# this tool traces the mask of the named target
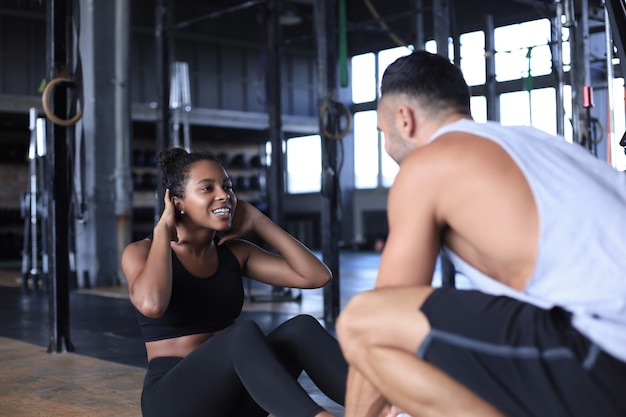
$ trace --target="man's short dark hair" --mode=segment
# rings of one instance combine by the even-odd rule
[[[387,94],[405,94],[417,98],[422,105],[435,111],[451,110],[470,115],[470,91],[460,69],[445,57],[422,50],[416,50],[409,55],[399,58],[385,69],[381,85],[381,97]]]

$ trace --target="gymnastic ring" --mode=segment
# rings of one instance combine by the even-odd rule
[[[44,112],[48,119],[57,125],[66,127],[71,126],[77,123],[82,116],[82,111],[78,110],[72,118],[68,119],[62,119],[56,116],[51,109],[49,105],[49,99],[52,92],[57,85],[64,83],[68,83],[72,86],[76,85],[73,81],[67,78],[60,77],[52,80],[48,83],[44,89],[42,96],[42,103]]]
[[[332,102],[341,106],[344,115],[346,119],[346,126],[340,132],[336,133],[329,132],[326,128],[324,124],[324,119],[328,111],[330,106],[330,102],[326,101],[320,108],[320,112],[319,113],[321,129],[324,136],[335,140],[339,140],[344,138],[348,134],[351,129],[351,122],[352,116],[350,110],[346,106],[341,103],[337,102]]]
[[[600,143],[604,140],[604,128],[602,123],[597,117],[592,117],[590,120],[591,123],[586,122],[588,121],[583,121],[582,126],[582,133],[585,138],[589,140],[592,144],[596,145]],[[595,128],[600,134],[597,139],[591,139],[590,137],[591,133],[590,128],[590,124],[595,124],[600,127]]]

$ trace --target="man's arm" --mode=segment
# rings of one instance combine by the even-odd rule
[[[388,214],[389,234],[382,255],[376,283],[377,288],[387,287],[430,286],[440,244],[440,226],[437,221],[435,208],[440,191],[432,173],[428,171],[430,161],[411,155],[403,164],[390,192],[387,210]],[[375,417],[387,415],[383,410],[389,411],[389,402],[361,372],[351,366],[348,378],[346,397],[346,417]]]
[[[437,157],[426,149],[421,149],[414,152],[405,159],[389,193],[387,209],[389,232],[381,258],[376,284],[376,288],[392,286],[430,286],[440,246],[442,225],[437,217],[437,210],[442,192],[441,188],[442,167],[437,165]]]

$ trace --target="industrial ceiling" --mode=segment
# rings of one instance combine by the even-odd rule
[[[348,54],[352,55],[396,46],[400,43],[413,44],[418,30],[422,30],[427,40],[433,35],[433,0],[345,0]],[[171,19],[172,34],[190,36],[227,42],[253,44],[263,41],[263,33],[267,25],[263,11],[273,3],[267,0],[196,0],[180,2],[172,2],[168,6]],[[486,15],[491,15],[496,26],[511,24],[544,17],[554,17],[554,0],[453,0],[443,2],[450,10],[450,26],[453,35],[485,28]],[[285,47],[310,50],[315,44],[314,15],[314,0],[284,0],[280,6],[282,19],[281,36]],[[133,25],[137,28],[150,28],[154,23],[154,0],[132,0]],[[423,26],[419,26],[416,19],[418,12],[422,12]],[[340,5],[342,1],[336,0],[335,4]]]
[[[280,37],[282,46],[314,56],[316,51],[315,14],[318,0],[187,0],[183,1],[165,0],[130,0],[132,31],[151,35],[155,33],[156,9],[159,4],[166,4],[171,38],[189,39],[198,42],[219,43],[264,48],[267,41],[266,32],[269,25],[266,11],[271,7],[279,7],[281,16]],[[452,35],[485,29],[488,16],[496,27],[545,17],[552,18],[556,13],[554,0],[334,0],[332,4],[345,6],[345,23],[347,52],[348,56],[384,49],[403,44],[414,44],[419,33],[426,39],[433,38],[435,5],[449,7],[449,28]],[[47,4],[52,0],[0,0],[0,13],[7,16],[27,16],[45,23]],[[602,9],[602,0],[585,0],[593,8]],[[3,124],[14,123],[9,114],[3,117]],[[16,115],[18,124],[23,125],[23,115]],[[582,0],[573,0],[576,4],[576,10],[580,10]],[[232,132],[224,129],[223,135],[228,135]],[[6,37],[0,41],[9,42],[10,38]],[[75,2],[82,5],[89,2]],[[175,59],[177,51],[172,51]]]

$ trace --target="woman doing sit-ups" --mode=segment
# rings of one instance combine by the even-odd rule
[[[272,415],[276,417],[327,417],[332,415],[312,400],[296,379],[303,370],[328,398],[342,404],[344,400],[347,366],[336,340],[312,316],[302,315],[287,320],[266,336],[253,321],[237,319],[242,310],[244,298],[242,276],[275,286],[297,288],[319,288],[330,282],[331,272],[313,253],[252,205],[238,200],[233,192],[231,180],[218,159],[207,153],[190,153],[178,147],[159,152],[158,159],[165,191],[164,210],[150,237],[127,245],[122,256],[122,268],[128,282],[130,298],[137,311],[147,353],[148,367],[141,398],[143,416],[185,416],[248,417]],[[239,237],[253,232],[275,250],[275,255]]]

